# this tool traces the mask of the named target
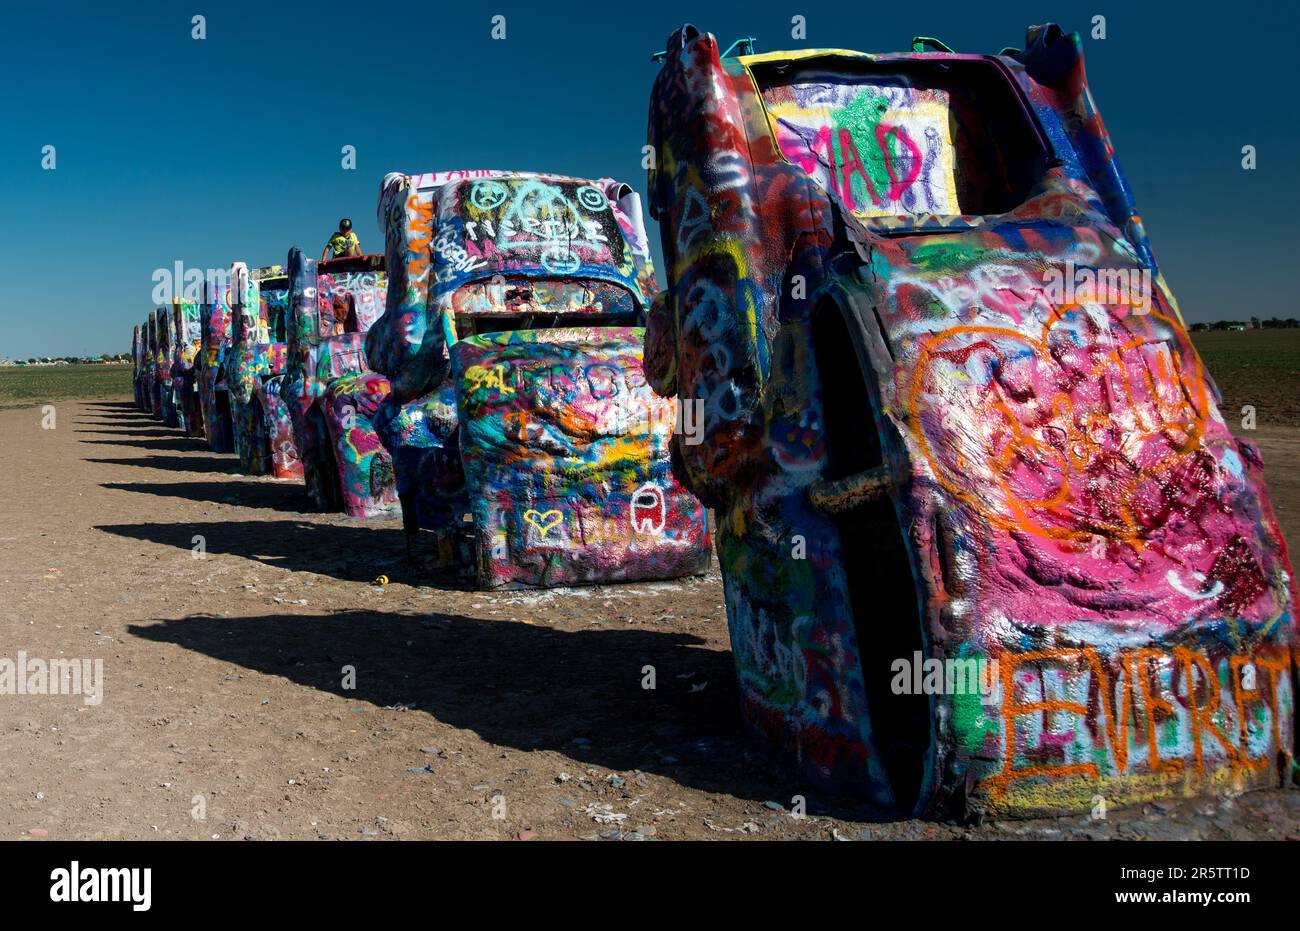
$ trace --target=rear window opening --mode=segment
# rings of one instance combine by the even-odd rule
[[[287,339],[288,308],[287,303],[287,290],[276,288],[274,297],[266,298],[267,318],[267,326],[269,338],[272,343],[284,343]]]
[[[973,216],[1005,213],[1021,204],[1054,161],[1040,129],[1012,79],[994,61],[974,59],[874,61],[838,56],[826,56],[791,62],[762,62],[751,67],[786,160],[803,168],[861,219],[910,215]]]
[[[324,302],[319,323],[321,338],[327,338],[349,334],[356,334],[361,332],[360,318],[356,307],[356,297],[352,292],[336,291]]]
[[[267,319],[267,327],[273,341],[284,341],[276,336],[277,331],[283,331],[283,323],[277,324],[276,316],[282,317],[286,310],[287,296],[290,282],[287,275],[273,274],[261,278],[256,271],[254,275],[259,290],[261,305],[265,308]]]
[[[873,735],[900,812],[910,814],[920,797],[931,740],[929,698],[925,695],[896,695],[891,691],[894,661],[901,658],[911,662],[915,652],[924,648],[911,565],[891,498],[884,497],[829,516],[840,538]],[[837,303],[826,298],[813,310],[812,329],[814,351],[821,384],[828,462],[824,479],[842,479],[884,463],[867,386],[849,330]]]
[[[484,316],[507,316],[520,317],[532,315],[540,319],[546,316],[599,317],[607,319],[637,314],[640,302],[631,290],[621,284],[607,281],[558,277],[553,275],[542,277],[513,277],[507,280],[503,276],[466,283],[451,291],[450,307],[457,319]]]

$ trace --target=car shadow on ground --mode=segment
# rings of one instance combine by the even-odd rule
[[[207,442],[200,438],[187,436],[182,433],[161,438],[129,439],[79,439],[78,442],[86,444],[126,447],[168,452],[208,452]]]
[[[115,418],[124,413],[128,413],[142,417],[150,417],[149,413],[140,409],[133,401],[92,401],[83,402],[89,414],[102,415],[112,414]],[[97,407],[101,410],[93,410]]]
[[[86,458],[86,462],[115,465],[123,465],[157,469],[174,472],[194,472],[238,474],[238,460],[232,457],[218,458],[154,455],[147,455],[130,458]]]
[[[87,407],[102,407],[127,410],[139,412],[138,406],[132,401],[123,400],[121,401],[99,400],[92,400],[85,403]]]
[[[333,523],[287,520],[236,520],[175,523],[146,523],[95,526],[97,530],[128,538],[173,546],[192,551],[194,534],[203,535],[208,556],[230,555],[292,571],[311,572],[350,582],[369,582],[382,573],[397,583],[422,584],[427,581],[407,564],[401,528],[368,526],[362,523]],[[263,486],[289,497],[291,490],[274,486]],[[235,483],[211,483],[221,488],[231,488]]]
[[[261,508],[290,513],[306,513],[310,504],[303,482],[279,481],[262,481],[218,481],[139,483],[116,482],[102,483],[102,488],[184,499],[199,503],[218,503],[254,508]]]
[[[277,615],[222,618],[203,615],[128,626],[129,633],[144,639],[173,644],[240,666],[345,697],[364,712],[401,705],[428,713],[439,721],[473,731],[488,742],[527,751],[553,750],[590,765],[622,772],[634,769],[666,776],[680,784],[757,801],[788,801],[796,794],[809,798],[809,812],[867,819],[870,813],[858,805],[819,796],[785,775],[741,733],[735,675],[729,651],[705,648],[696,635],[630,629],[563,631],[541,626],[439,613],[418,615],[352,610],[325,617]],[[439,762],[414,755],[393,760],[396,767]],[[355,689],[343,689],[344,665],[355,667]],[[646,665],[655,667],[656,689],[642,688]]]
[[[102,427],[93,427],[89,429],[76,429],[72,432],[116,436],[147,437],[176,438],[178,434],[176,430],[164,427],[149,428],[129,427],[122,429],[110,429]],[[83,421],[78,421],[79,424],[87,424],[93,422]]]
[[[102,424],[122,428],[123,432],[140,433],[146,432],[164,434],[170,436],[183,436],[184,434],[177,428],[167,426],[159,419],[143,415],[137,415],[129,418],[121,415],[113,415],[94,419],[84,418],[74,421],[79,426],[97,427]]]

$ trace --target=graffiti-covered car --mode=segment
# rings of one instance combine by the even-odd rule
[[[155,417],[161,417],[161,396],[158,375],[158,326],[155,312],[151,311],[147,316],[142,331],[142,376],[145,406],[145,410]]]
[[[472,171],[386,176],[377,211],[385,235],[389,277],[386,312],[366,339],[370,366],[390,377],[392,392],[380,406],[375,425],[394,460],[409,549],[420,527],[434,532],[437,559],[473,571],[482,588],[525,587],[680,577],[705,571],[710,555],[703,507],[674,477],[667,444],[675,422],[675,403],[653,395],[642,371],[643,319],[656,287],[637,195],[625,184],[527,173]]]
[[[197,361],[197,380],[205,433],[210,451],[217,453],[230,453],[234,451],[234,433],[226,374],[226,359],[229,352],[233,325],[230,299],[230,284],[225,275],[214,275],[205,279],[203,285],[203,301],[200,308],[201,345]]]
[[[280,396],[281,383],[286,371],[288,314],[288,277],[280,265],[250,269],[243,263],[233,263],[231,273],[231,340],[225,363],[234,447],[243,471],[257,475],[271,473],[275,478],[290,479],[302,476],[297,452],[291,437],[286,436],[283,427],[288,419],[288,410]]]
[[[145,361],[145,349],[147,333],[147,326],[135,325],[132,331],[132,377],[134,401],[138,409],[146,412],[150,410],[151,406],[148,402],[148,390],[146,382]]]
[[[343,511],[353,517],[372,517],[388,513],[398,507],[391,458],[380,442],[373,426],[374,411],[389,392],[388,380],[367,368],[363,347],[364,336],[381,313],[387,281],[382,255],[366,255],[316,262],[295,247],[288,255],[289,308],[290,316],[286,373],[279,389],[301,462],[309,498],[316,511]]]
[[[185,297],[175,297],[172,306],[171,329],[173,336],[171,354],[171,375],[173,402],[179,426],[192,436],[202,436],[204,429],[198,386],[196,362],[201,348],[201,330],[199,302]]]
[[[161,307],[154,312],[156,332],[155,367],[155,390],[157,394],[157,414],[166,426],[171,427],[181,426],[176,404],[173,382],[174,321],[171,307]]]
[[[858,793],[904,814],[976,816],[1088,810],[1098,794],[1109,804],[1268,785],[1293,777],[1295,576],[1265,490],[1257,448],[1229,433],[1216,394],[1158,267],[1085,78],[1079,38],[1051,26],[1030,28],[1025,49],[990,55],[956,54],[927,39],[907,53],[876,56],[838,49],[725,57],[713,37],[688,26],[672,36],[650,103],[651,211],[661,222],[669,286],[648,321],[646,371],[658,391],[701,406],[701,443],[677,445],[690,487],[717,512],[717,542],[745,720],[820,784]]]

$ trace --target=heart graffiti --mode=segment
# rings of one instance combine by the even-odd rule
[[[523,515],[524,521],[535,528],[542,539],[546,538],[548,532],[563,522],[563,514],[560,510],[554,509],[543,512],[533,509],[527,509]]]

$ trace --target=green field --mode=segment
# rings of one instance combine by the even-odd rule
[[[1275,329],[1238,332],[1218,331],[1192,333],[1193,341],[1224,397],[1222,412],[1229,424],[1240,424],[1242,406],[1255,406],[1257,426],[1261,428],[1283,425],[1300,426],[1300,329]]]
[[[60,400],[94,398],[132,393],[132,366],[128,364],[95,364],[91,365],[7,366],[0,368],[0,409],[33,406]]]

